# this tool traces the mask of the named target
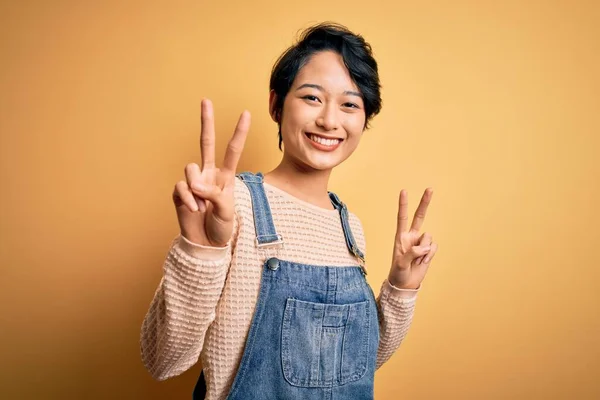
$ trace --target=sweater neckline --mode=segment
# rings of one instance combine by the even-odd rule
[[[336,208],[332,209],[327,209],[313,204],[298,198],[287,192],[273,185],[263,181],[263,185],[273,191],[279,193],[279,194],[304,207],[312,209],[325,214],[336,214],[339,212]]]

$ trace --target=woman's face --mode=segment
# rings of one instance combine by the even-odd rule
[[[300,69],[284,101],[282,114],[281,129],[284,147],[285,156],[300,167],[321,170],[331,169],[345,160],[351,155],[358,145],[365,127],[365,115],[364,104],[358,88],[352,80],[341,56],[333,51],[323,51],[313,55],[307,64]],[[271,113],[274,118],[274,97],[271,93]]]

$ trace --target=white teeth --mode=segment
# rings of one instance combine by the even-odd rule
[[[315,135],[311,135],[310,138],[311,140],[324,145],[327,146],[332,146],[336,145],[341,141],[338,139],[326,139],[319,137]]]

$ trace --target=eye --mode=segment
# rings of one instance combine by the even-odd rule
[[[360,108],[357,104],[349,102],[345,103],[344,102],[343,106],[351,108],[355,108],[358,109]]]
[[[302,98],[307,100],[314,101],[318,101],[320,102],[319,98],[315,96],[311,95],[305,95],[307,96],[303,96]]]

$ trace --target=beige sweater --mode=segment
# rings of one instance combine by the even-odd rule
[[[269,184],[264,184],[277,232],[284,238],[284,247],[257,250],[255,243],[255,231],[250,194],[245,184],[236,177],[235,190],[235,210],[236,216],[232,238],[224,248],[207,247],[192,243],[182,236],[174,238],[163,266],[164,273],[144,320],[141,331],[141,355],[144,365],[155,379],[162,380],[181,374],[201,359],[207,386],[207,400],[223,399],[227,396],[242,357],[259,291],[263,264],[266,257],[275,257],[294,262],[314,265],[335,266],[358,265],[358,260],[347,248],[338,210],[325,209],[303,201]],[[401,290],[394,287],[385,279],[377,300],[380,334],[377,362],[377,369],[389,359],[405,337],[413,316],[417,290]],[[364,232],[357,216],[349,212],[349,223],[358,246],[366,254]]]

